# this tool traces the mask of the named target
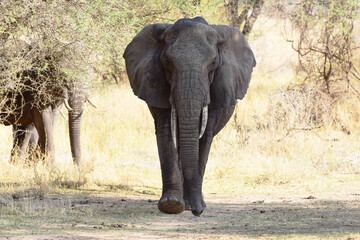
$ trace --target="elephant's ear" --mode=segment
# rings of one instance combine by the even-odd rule
[[[147,26],[136,35],[126,48],[123,56],[125,60],[126,69],[133,92],[141,99],[145,101],[148,105],[161,108],[171,108],[169,100],[170,92],[170,88],[165,78],[164,72],[160,63],[160,54],[162,47],[161,41],[159,40],[161,35],[171,24],[153,24]]]
[[[243,99],[247,91],[254,66],[255,67],[256,63],[254,55],[247,41],[240,31],[236,28],[227,26],[217,25],[211,25],[219,34],[222,39],[218,46],[220,62],[215,72],[210,92],[211,96],[211,108],[221,108],[236,104],[236,99]]]

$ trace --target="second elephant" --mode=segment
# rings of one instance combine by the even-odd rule
[[[81,92],[77,91],[78,92],[71,92],[69,95],[69,103],[65,99],[65,104],[68,110],[69,132],[71,150],[74,163],[81,169],[81,143],[80,139],[81,135],[81,123],[83,111],[83,105],[86,100],[88,100],[85,95]],[[12,154],[23,155],[27,151],[28,147],[33,148],[31,147],[37,146],[40,140],[47,137],[39,133],[36,126],[36,119],[30,119],[34,121],[27,125],[13,125],[13,147]],[[59,110],[52,112],[51,117],[53,120],[53,125],[51,131],[55,130],[54,129],[56,120],[58,116]],[[41,151],[41,145],[39,144],[40,148]]]

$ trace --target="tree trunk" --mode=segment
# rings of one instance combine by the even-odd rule
[[[245,37],[247,37],[251,31],[256,20],[260,14],[261,12],[262,7],[264,3],[264,0],[256,0],[254,5],[253,8],[252,14],[250,16],[246,21],[243,29],[242,32],[243,33]]]
[[[225,6],[225,10],[228,22],[230,23],[228,24],[234,27],[240,28],[241,22],[239,22],[238,11],[238,0],[229,0],[227,1],[229,2],[225,1],[224,6]]]
[[[244,3],[243,9],[240,15],[240,17],[238,12],[239,6],[239,0],[225,0],[225,1],[224,5],[226,14],[229,24],[230,25],[234,27],[240,28],[244,21],[245,21],[245,23],[242,32],[245,36],[248,36],[251,31],[254,24],[260,13],[264,3],[264,0],[254,0],[252,4],[249,0],[249,3]],[[249,17],[249,11],[252,9],[251,15]]]

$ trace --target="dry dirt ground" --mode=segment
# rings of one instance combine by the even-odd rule
[[[175,215],[167,215],[158,211],[156,204],[159,196],[147,191],[134,191],[126,193],[117,191],[90,192],[72,191],[64,193],[49,193],[42,197],[37,196],[35,189],[24,193],[1,198],[0,207],[0,239],[259,239],[337,239],[356,240],[360,239],[360,192],[332,193],[305,196],[270,194],[263,196],[239,196],[235,198],[229,195],[211,194],[206,195],[207,208],[200,217],[195,217],[188,211]]]

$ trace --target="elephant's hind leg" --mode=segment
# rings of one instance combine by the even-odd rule
[[[161,167],[163,187],[162,196],[158,202],[158,206],[159,210],[165,213],[174,214],[181,213],[184,209],[182,181],[179,166],[178,155],[173,142],[171,132],[171,127],[170,118],[171,114],[170,109],[163,109],[159,108],[149,107],[155,122],[156,133],[158,149]]]
[[[33,133],[36,132],[35,128],[33,124],[29,124],[25,126],[17,125],[13,125],[13,147],[11,153],[11,161],[14,161],[15,156],[16,157],[23,158],[26,154],[28,147],[31,142]],[[35,146],[37,143],[36,141]]]

